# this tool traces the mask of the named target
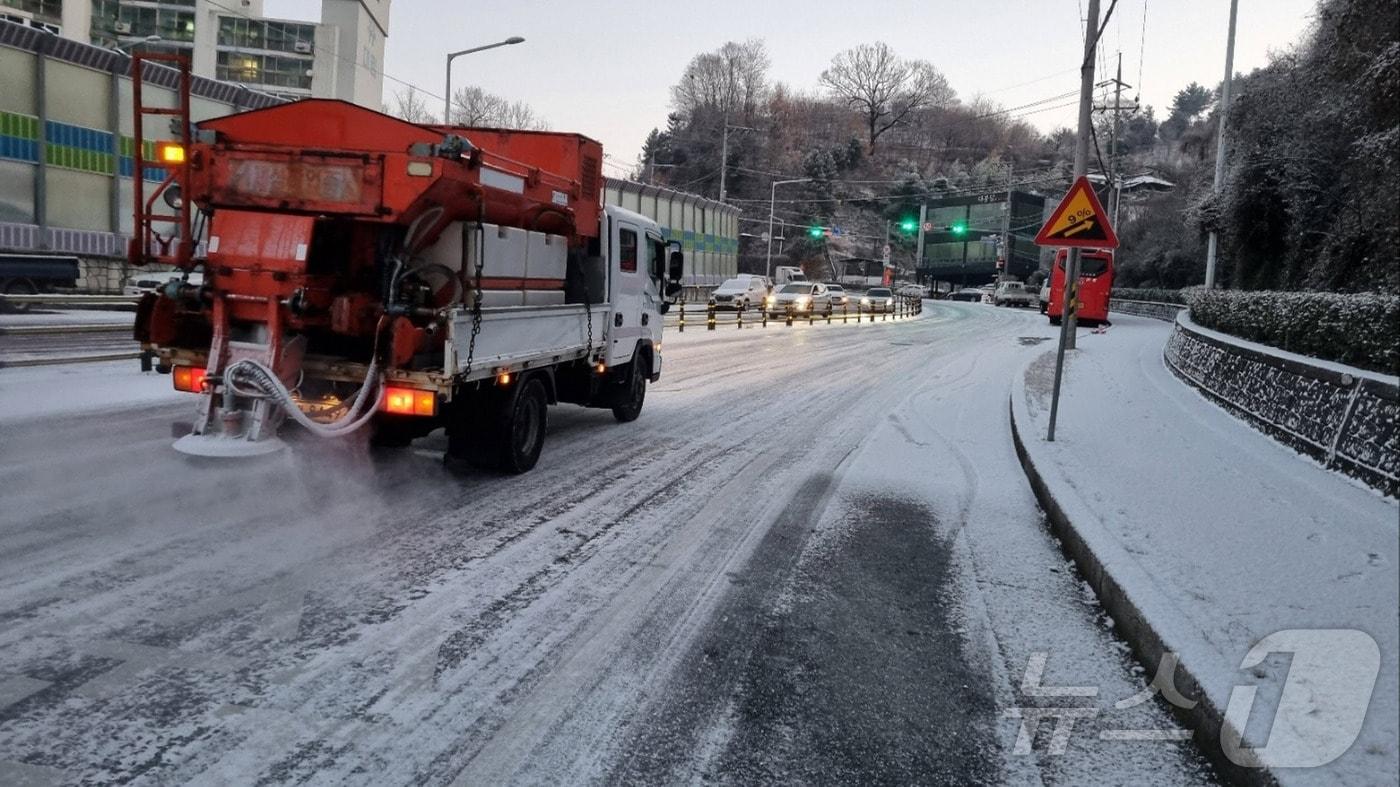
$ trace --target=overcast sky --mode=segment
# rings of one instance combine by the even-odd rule
[[[395,0],[384,66],[386,102],[408,82],[441,97],[444,53],[519,35],[526,43],[461,57],[454,64],[454,85],[471,84],[531,104],[553,129],[580,132],[602,141],[609,156],[608,175],[630,168],[649,129],[665,125],[671,87],[693,55],[714,49],[731,39],[764,38],[772,63],[771,78],[800,90],[817,91],[819,75],[836,52],[864,42],[885,41],[902,56],[926,59],[944,73],[962,100],[981,94],[1011,108],[1077,90],[1084,0],[900,0],[853,2],[846,0],[614,0],[594,2]],[[1103,38],[1110,70],[1121,50],[1124,78],[1161,119],[1175,92],[1192,80],[1214,87],[1223,75],[1229,0],[1120,0]],[[1290,47],[1311,24],[1316,0],[1240,0],[1235,71],[1246,72],[1266,64],[1270,53]],[[320,0],[265,0],[269,17],[318,20]],[[1073,106],[1024,115],[1042,131],[1076,123]],[[435,111],[441,112],[441,98],[429,98]]]

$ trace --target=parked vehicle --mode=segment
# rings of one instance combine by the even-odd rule
[[[949,293],[944,300],[968,302],[982,302],[985,293],[980,289],[969,288],[965,288]]]
[[[709,305],[718,309],[731,309],[742,311],[758,307],[769,294],[769,289],[764,278],[756,276],[745,276],[725,280],[709,297]]]
[[[993,302],[996,286],[994,283],[991,283],[980,286],[978,289],[982,294],[981,302],[991,304]]]
[[[898,289],[898,294],[908,297],[925,298],[929,298],[929,288],[914,284],[907,284]]]
[[[845,290],[843,286],[838,284],[826,284],[829,297],[829,301],[833,309],[839,309],[849,305],[850,301],[850,296]]]
[[[783,316],[790,308],[793,313],[805,315],[812,312],[824,313],[830,304],[829,292],[825,284],[814,282],[793,282],[779,287],[765,300],[765,309],[773,316]]]
[[[80,272],[78,259],[74,257],[50,255],[12,254],[0,254],[0,293],[7,295],[32,295],[62,289],[75,289]],[[0,307],[13,311],[24,312],[30,310],[30,303],[0,303]]]
[[[135,335],[179,389],[198,395],[193,430],[174,445],[181,452],[203,456],[254,456],[281,448],[276,431],[287,419],[319,437],[341,437],[368,426],[374,443],[394,447],[445,426],[448,458],[514,474],[533,468],[545,444],[547,404],[565,402],[610,409],[618,422],[634,421],[642,412],[647,384],[660,379],[662,316],[679,290],[683,264],[679,243],[667,244],[656,221],[601,201],[601,181],[602,145],[578,134],[416,125],[338,100],[308,99],[203,121],[157,148],[157,160],[136,160],[135,238],[128,248],[132,264],[210,270],[205,287],[165,287],[141,297]],[[170,230],[148,214],[140,173],[172,161],[154,195],[183,210],[177,243],[157,245],[153,234]],[[156,109],[137,105],[135,151],[144,151],[141,116]]]
[[[135,278],[129,281],[123,288],[123,294],[129,296],[139,296],[149,293],[154,293],[171,282],[184,280],[186,284],[193,286],[199,286],[203,284],[203,274],[197,271],[186,273],[177,270],[160,273],[141,273]]]
[[[1048,278],[1042,285],[1039,290],[1038,296],[1039,308],[1040,313],[1045,314],[1047,310],[1051,291],[1051,284]]]
[[[1077,300],[1081,303],[1076,314],[1077,323],[1088,326],[1107,324],[1114,273],[1113,255],[1111,251],[1086,251],[1080,254],[1079,289]],[[1051,291],[1046,313],[1052,326],[1061,324],[1065,283],[1065,265],[1068,250],[1060,249],[1056,255],[1051,276]]]
[[[998,284],[994,293],[993,303],[997,306],[1008,306],[1027,307],[1033,305],[1037,299],[1037,295],[1027,290],[1022,282],[1007,281]]]
[[[781,285],[793,282],[804,282],[808,280],[801,268],[797,266],[778,266],[774,268],[774,277],[776,285]]]
[[[894,302],[894,295],[891,289],[882,287],[869,289],[861,299],[862,308],[878,312],[891,310]]]

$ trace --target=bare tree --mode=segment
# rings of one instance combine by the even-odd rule
[[[454,91],[452,103],[452,123],[458,125],[472,127],[493,127],[535,130],[543,130],[547,126],[528,104],[522,101],[512,101],[474,86],[467,86]]]
[[[438,122],[437,116],[428,110],[426,102],[413,87],[409,87],[406,91],[395,95],[393,109],[386,107],[386,112],[409,122],[424,124]]]
[[[770,62],[762,39],[750,39],[742,43],[728,42],[715,51],[694,56],[686,68],[679,83],[672,88],[672,97],[676,110],[691,116],[698,109],[713,109],[732,114],[750,116],[757,108],[767,93],[767,73]]]
[[[911,114],[923,109],[944,105],[954,100],[955,94],[941,73],[926,61],[901,59],[883,41],[872,44],[864,44],[838,54],[833,59],[830,67],[821,74],[820,81],[840,100],[863,116],[867,127],[870,149],[874,149],[877,139],[887,131],[906,122]]]

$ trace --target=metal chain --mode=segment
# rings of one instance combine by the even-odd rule
[[[478,245],[478,262],[475,272],[475,281],[472,311],[472,326],[469,339],[468,353],[464,369],[462,373],[464,377],[471,373],[474,358],[475,344],[481,328],[481,313],[483,296],[482,283],[484,264],[484,223],[478,223],[479,235],[481,239]]]
[[[594,354],[593,341],[593,331],[591,315],[591,286],[586,268],[584,271],[585,307],[587,330],[587,343],[586,356],[591,363]]]

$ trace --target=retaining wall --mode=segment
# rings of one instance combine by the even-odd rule
[[[1197,326],[1184,310],[1175,317],[1175,327],[1163,353],[1168,366],[1176,375],[1261,431],[1330,467],[1344,472],[1389,495],[1400,496],[1400,380],[1394,377],[1284,352]]]

